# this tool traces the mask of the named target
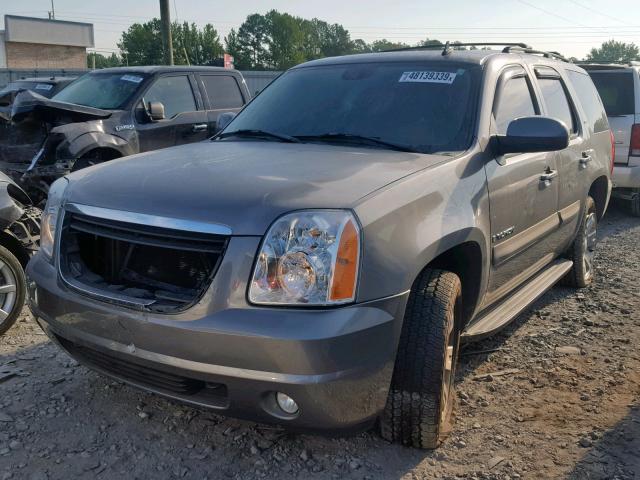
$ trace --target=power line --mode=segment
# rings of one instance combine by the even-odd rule
[[[601,16],[604,17],[608,18],[626,25],[630,24],[626,21],[610,15],[606,13],[596,10],[575,0],[568,0],[570,1],[576,5],[591,12]]]
[[[534,9],[544,13],[551,16],[558,18],[574,25],[578,25],[586,28],[590,28],[583,24],[574,21],[568,18],[550,11],[532,4],[524,0],[517,0],[521,3]]]

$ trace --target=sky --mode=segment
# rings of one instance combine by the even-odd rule
[[[361,38],[369,42],[381,38],[413,44],[425,38],[466,41],[523,42],[541,50],[558,51],[567,56],[582,58],[594,47],[611,38],[640,45],[640,7],[637,0],[453,0],[449,1],[417,0],[397,0],[393,2],[381,0],[242,0],[238,1],[200,0],[172,0],[172,19],[193,22],[200,26],[211,22],[223,38],[232,27],[237,29],[249,13],[267,13],[271,8],[306,18],[316,17],[331,23],[339,23],[349,30],[353,39]],[[54,0],[56,19],[94,23],[96,50],[105,54],[116,51],[121,32],[134,22],[143,22],[159,15],[159,0]],[[0,15],[13,14],[46,18],[51,8],[51,0],[0,0]]]

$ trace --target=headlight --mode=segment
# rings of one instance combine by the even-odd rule
[[[48,193],[48,197],[45,208],[43,212],[41,222],[40,249],[49,260],[53,259],[54,246],[56,234],[59,212],[63,199],[64,194],[69,181],[65,178],[60,178],[53,183],[50,188]]]
[[[249,300],[256,304],[285,305],[331,305],[347,303],[355,299],[359,266],[360,248],[360,229],[354,216],[350,211],[336,210],[297,211],[281,217],[271,226],[264,239],[254,271],[249,293]]]

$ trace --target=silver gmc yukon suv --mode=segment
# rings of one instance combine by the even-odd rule
[[[211,141],[132,156],[76,172],[53,183],[44,215],[40,250],[28,266],[29,302],[38,322],[51,339],[82,364],[143,389],[233,416],[305,430],[347,432],[368,427],[378,421],[383,438],[422,448],[435,448],[450,430],[454,376],[460,343],[484,337],[504,326],[558,280],[580,288],[593,282],[597,223],[606,210],[611,190],[612,142],[606,114],[590,77],[579,67],[550,54],[515,45],[501,50],[410,50],[322,59],[292,68],[263,91]]]

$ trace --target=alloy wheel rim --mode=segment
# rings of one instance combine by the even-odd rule
[[[591,212],[587,216],[585,221],[584,248],[583,264],[586,280],[591,280],[593,274],[595,250],[597,242],[597,221],[595,213]]]
[[[452,407],[451,396],[453,391],[453,387],[455,371],[455,365],[454,360],[456,347],[455,342],[455,336],[453,333],[457,308],[455,309],[453,317],[447,325],[446,340],[445,355],[443,373],[443,380],[441,400],[440,417],[440,432],[445,428]]]
[[[6,320],[14,308],[16,302],[17,284],[17,280],[16,275],[10,266],[4,261],[0,260],[0,320],[0,324]]]

